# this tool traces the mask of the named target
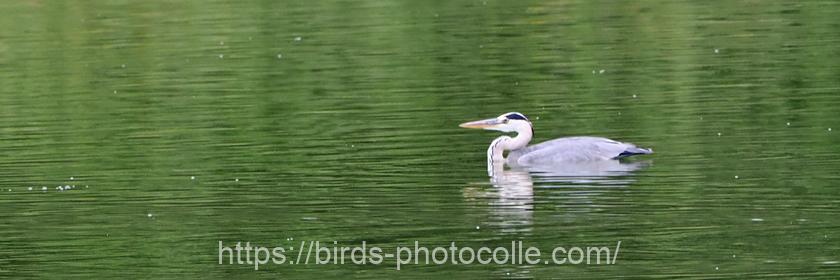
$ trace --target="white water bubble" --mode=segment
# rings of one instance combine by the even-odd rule
[[[294,38],[294,41],[301,41],[302,39],[302,37],[298,36]]]
[[[605,69],[600,69],[598,73],[601,74],[605,73]]]
[[[32,191],[33,189],[33,187],[28,187],[28,191]]]
[[[765,220],[761,218],[752,218],[751,221],[756,222],[762,222]]]
[[[277,54],[277,58],[280,59],[282,59],[283,55],[281,54]]]
[[[479,230],[480,228],[480,226],[476,226],[476,230]]]
[[[153,215],[152,213],[148,213],[147,216],[148,217],[150,218],[154,216]]]
[[[714,53],[717,53],[715,54],[719,53],[719,49],[714,49]]]
[[[739,176],[737,175],[734,176],[735,179],[739,179]]]
[[[225,58],[224,57],[224,54],[219,54],[218,58],[219,57],[221,59]]]

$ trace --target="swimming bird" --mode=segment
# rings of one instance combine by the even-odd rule
[[[459,127],[466,128],[476,128],[506,132],[517,132],[516,137],[501,136],[492,141],[487,151],[488,169],[495,163],[501,162],[516,166],[553,165],[568,163],[577,163],[589,161],[614,160],[635,155],[652,154],[652,149],[639,148],[630,143],[626,143],[600,137],[586,136],[564,137],[529,146],[527,146],[533,135],[532,124],[525,115],[517,112],[509,112],[494,118],[462,123]],[[509,151],[508,155],[504,158],[504,151]]]

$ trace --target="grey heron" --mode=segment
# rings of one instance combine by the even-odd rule
[[[613,160],[635,155],[652,154],[652,149],[639,148],[633,144],[620,142],[606,138],[589,136],[564,137],[529,146],[527,146],[533,135],[532,124],[525,115],[517,112],[509,112],[494,118],[462,123],[459,127],[468,128],[474,128],[518,133],[515,137],[501,136],[492,141],[487,151],[488,171],[492,171],[492,166],[501,162],[516,166],[552,165],[568,163],[578,163],[592,161]],[[505,159],[504,151],[510,151]]]

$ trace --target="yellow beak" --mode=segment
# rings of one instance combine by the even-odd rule
[[[495,118],[491,118],[493,119],[487,119],[469,122],[463,123],[459,125],[460,127],[465,128],[482,129],[486,129],[494,127],[500,124],[500,122]]]

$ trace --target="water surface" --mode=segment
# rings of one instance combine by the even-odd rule
[[[127,277],[174,278],[599,278],[619,276],[669,278],[833,278],[840,273],[839,210],[840,73],[838,54],[840,4],[828,0],[797,3],[740,1],[618,3],[610,1],[361,1],[267,1],[247,3],[216,1],[120,1],[93,3],[11,1],[0,4],[0,68],[0,210],[0,276],[7,278]],[[249,241],[266,246],[294,246],[309,240],[392,247],[420,242],[428,245],[506,246],[514,239],[536,247],[610,245],[623,241],[616,265],[409,265],[397,271],[389,261],[382,265],[268,265],[257,271],[249,265],[218,265],[219,242]],[[486,176],[485,148],[498,133],[459,129],[459,123],[516,110],[528,114],[535,127],[535,142],[569,135],[598,135],[653,148],[658,153],[629,162],[645,166],[619,173],[578,176],[511,170],[498,179]]]

